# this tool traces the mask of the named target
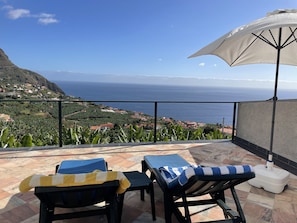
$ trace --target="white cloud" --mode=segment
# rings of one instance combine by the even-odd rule
[[[38,21],[38,23],[46,25],[49,24],[54,23],[58,23],[59,21],[57,19],[53,18],[39,18]]]
[[[57,23],[59,22],[55,17],[55,15],[46,13],[41,13],[38,17],[38,23],[46,25],[49,24],[53,23]]]
[[[204,67],[205,65],[205,63],[203,62],[199,64],[200,67]]]
[[[9,18],[14,20],[24,17],[29,17],[30,15],[30,11],[25,9],[13,9],[9,10],[7,14]]]
[[[2,9],[7,11],[7,16],[9,19],[16,20],[22,18],[37,18],[39,24],[48,25],[46,24],[58,23],[59,21],[60,20],[56,19],[54,14],[44,13],[37,14],[33,14],[27,9],[15,9],[11,6],[9,5],[5,5],[7,6],[3,6]]]

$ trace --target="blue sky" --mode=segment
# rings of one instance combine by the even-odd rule
[[[159,80],[155,77],[172,78],[181,77],[181,81],[194,76],[198,80],[189,79],[192,84],[202,79],[214,84],[221,79],[240,79],[245,84],[253,80],[260,80],[260,85],[271,86],[275,72],[275,67],[271,65],[249,65],[231,68],[222,60],[214,56],[206,56],[189,59],[187,57],[212,41],[229,31],[239,26],[265,16],[267,12],[287,8],[297,8],[297,0],[179,0],[55,0],[0,0],[0,25],[1,29],[0,46],[17,66],[36,71],[53,80],[63,79],[98,80],[109,75],[115,79],[125,79],[130,82],[140,79],[146,82]],[[290,66],[281,66],[280,73],[280,82],[295,81],[293,86],[297,87],[297,68]]]

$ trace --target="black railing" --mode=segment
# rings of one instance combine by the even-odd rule
[[[138,103],[153,104],[153,115],[154,120],[153,124],[154,138],[154,143],[158,142],[157,141],[157,122],[159,114],[158,115],[159,109],[159,105],[162,104],[199,104],[197,105],[204,104],[216,104],[214,105],[223,104],[233,104],[233,110],[232,118],[232,141],[234,140],[235,134],[236,117],[237,109],[237,102],[219,101],[214,102],[212,101],[152,101],[130,100],[101,100],[103,101],[97,100],[43,100],[21,99],[9,100],[5,99],[6,100],[0,100],[0,104],[6,102],[17,102],[22,103],[26,102],[33,103],[57,103],[58,112],[57,116],[58,120],[58,125],[59,131],[58,129],[59,139],[59,146],[62,147],[63,145],[63,130],[62,132],[63,126],[63,104],[70,103],[92,103],[104,105],[110,103]],[[122,110],[128,110],[127,108]],[[203,123],[203,117],[202,120]]]

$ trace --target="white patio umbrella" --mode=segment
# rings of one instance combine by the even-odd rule
[[[276,64],[275,84],[273,100],[272,121],[269,156],[268,157],[268,162],[272,162],[273,139],[274,135],[274,128],[278,81],[279,69],[279,64],[292,65],[297,66],[297,9],[292,9],[288,10],[277,10],[271,13],[268,13],[266,17],[259,19],[248,24],[239,27],[226,34],[188,57],[191,58],[204,55],[215,55],[221,58],[231,66],[250,64],[258,64],[263,63],[272,64]]]

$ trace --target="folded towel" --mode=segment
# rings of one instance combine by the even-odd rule
[[[124,193],[126,189],[130,187],[130,183],[122,172],[112,171],[95,171],[91,173],[73,174],[57,174],[48,176],[35,174],[28,177],[21,182],[18,189],[22,192],[26,192],[35,187],[44,186],[53,186],[62,187],[79,186],[97,184],[101,184],[108,181],[119,180],[120,185],[117,191],[119,194]]]
[[[183,186],[187,183],[190,178],[195,175],[202,176],[215,176],[226,175],[243,174],[247,173],[254,172],[254,171],[251,165],[232,165],[234,166],[229,165],[229,166],[209,167],[195,167],[197,168],[190,167],[181,173],[178,179],[179,184]]]
[[[183,171],[189,167],[189,166],[176,167],[164,166],[162,167],[159,168],[159,169],[161,173],[164,178],[165,179],[169,181],[174,179],[180,175]]]
[[[193,166],[189,164],[189,165],[178,167],[164,166],[159,168],[159,170],[162,176],[166,182],[168,187],[170,188],[174,187],[175,184],[176,186],[175,180],[176,182],[178,178],[187,168],[192,167],[194,168],[198,166]]]

